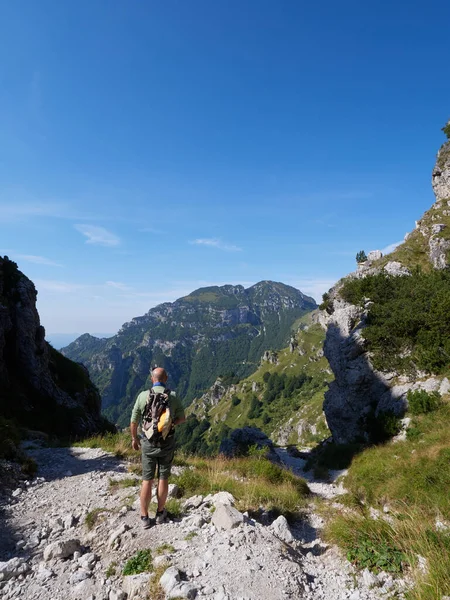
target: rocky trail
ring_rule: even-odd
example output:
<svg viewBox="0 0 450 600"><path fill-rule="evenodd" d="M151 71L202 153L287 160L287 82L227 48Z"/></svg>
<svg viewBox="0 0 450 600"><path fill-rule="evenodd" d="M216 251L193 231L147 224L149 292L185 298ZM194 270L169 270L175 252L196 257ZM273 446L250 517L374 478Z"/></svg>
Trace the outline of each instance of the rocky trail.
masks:
<svg viewBox="0 0 450 600"><path fill-rule="evenodd" d="M14 598L30 600L121 600L147 597L151 574L121 576L124 565L138 550L152 549L153 567L163 574L161 582L166 598L194 598L216 600L280 600L284 599L371 600L402 597L402 584L384 572L376 576L367 571L357 572L340 554L336 548L327 546L320 538L321 518L315 513L313 502L302 519L290 527L283 516L272 522L266 514L258 522L234 509L232 496L225 491L208 497L197 496L182 501L183 513L180 518L145 530L141 528L137 502L139 487L121 487L110 482L130 479L127 465L100 449L35 447L28 452L39 464L38 476L0 499L0 597L6 600ZM311 490L331 502L344 490L334 483L315 482L303 472L304 460L291 456L283 449L277 449L278 456L287 467L308 478ZM178 491L171 485L171 493Z"/></svg>

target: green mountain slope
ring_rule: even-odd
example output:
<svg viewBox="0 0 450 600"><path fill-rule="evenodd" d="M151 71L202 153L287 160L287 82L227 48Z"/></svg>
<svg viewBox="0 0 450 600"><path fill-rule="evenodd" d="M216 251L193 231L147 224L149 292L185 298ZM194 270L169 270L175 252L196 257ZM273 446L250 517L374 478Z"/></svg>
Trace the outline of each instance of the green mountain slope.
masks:
<svg viewBox="0 0 450 600"><path fill-rule="evenodd" d="M315 322L315 313L309 313L297 322L288 347L281 350L266 352L255 372L237 383L229 382L225 379L219 379L206 394L192 403L188 410L188 422L185 427L189 434L182 434L180 440L187 452L200 451L207 453L215 453L221 441L230 431L247 425L260 428L273 440L281 444L310 444L321 440L329 435L322 409L324 394L332 375L322 349L325 333L322 327Z"/></svg>
<svg viewBox="0 0 450 600"><path fill-rule="evenodd" d="M286 344L293 322L316 307L315 301L294 288L280 283L264 281L246 289L242 286L217 286L199 289L172 303L164 303L152 309L145 315L125 324L115 337L101 340L85 334L63 350L65 355L84 364L101 392L104 412L110 419L123 426L128 425L131 406L138 392L148 384L149 366L157 364L169 372L171 384L186 405L210 386L218 376L231 373L243 378L255 370L264 351L271 348L279 348Z"/></svg>

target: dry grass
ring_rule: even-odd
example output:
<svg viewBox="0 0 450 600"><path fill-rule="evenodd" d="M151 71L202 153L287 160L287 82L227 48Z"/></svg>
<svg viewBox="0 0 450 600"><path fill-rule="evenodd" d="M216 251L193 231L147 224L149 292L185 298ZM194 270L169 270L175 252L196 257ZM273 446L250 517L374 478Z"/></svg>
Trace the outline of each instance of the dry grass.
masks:
<svg viewBox="0 0 450 600"><path fill-rule="evenodd" d="M237 502L237 507L241 510L256 510L260 507L282 513L287 514L296 512L305 505L305 499L310 492L305 481L282 468L261 457L252 457L229 459L221 457L209 459L201 459L192 457L184 459L191 466L179 476L173 478L185 495L214 493L222 490L230 492L235 498Z"/></svg>

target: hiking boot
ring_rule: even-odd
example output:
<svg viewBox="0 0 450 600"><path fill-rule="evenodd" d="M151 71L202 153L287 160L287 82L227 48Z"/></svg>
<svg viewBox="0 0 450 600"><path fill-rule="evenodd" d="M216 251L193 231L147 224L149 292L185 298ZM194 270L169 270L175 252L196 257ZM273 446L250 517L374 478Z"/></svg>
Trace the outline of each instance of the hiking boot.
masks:
<svg viewBox="0 0 450 600"><path fill-rule="evenodd" d="M165 521L167 516L167 512L165 508L161 511L157 511L156 514L156 524L163 524Z"/></svg>
<svg viewBox="0 0 450 600"><path fill-rule="evenodd" d="M141 516L141 523L143 528L146 529L150 528L153 524L152 519L151 519L147 516Z"/></svg>

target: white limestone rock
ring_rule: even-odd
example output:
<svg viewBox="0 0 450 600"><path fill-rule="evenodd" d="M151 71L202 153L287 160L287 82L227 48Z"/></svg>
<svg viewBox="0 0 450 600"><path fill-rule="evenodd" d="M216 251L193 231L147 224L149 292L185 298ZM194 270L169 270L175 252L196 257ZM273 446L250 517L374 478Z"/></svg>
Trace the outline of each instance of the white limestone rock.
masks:
<svg viewBox="0 0 450 600"><path fill-rule="evenodd" d="M45 547L44 552L44 560L48 561L52 559L64 559L72 556L75 552L80 550L80 540L75 538L62 541L57 541L50 544Z"/></svg>
<svg viewBox="0 0 450 600"><path fill-rule="evenodd" d="M177 586L180 581L180 574L177 568L172 566L167 569L161 577L159 583L167 595Z"/></svg>
<svg viewBox="0 0 450 600"><path fill-rule="evenodd" d="M149 583L152 576L150 573L141 573L141 574L125 576L123 580L122 588L127 596L127 600L132 600L141 597L143 590L148 589Z"/></svg>
<svg viewBox="0 0 450 600"><path fill-rule="evenodd" d="M411 275L411 274L410 270L403 266L401 262L395 261L390 261L385 265L384 269L387 273L393 276L406 276Z"/></svg>
<svg viewBox="0 0 450 600"><path fill-rule="evenodd" d="M229 530L239 526L243 523L244 519L243 514L233 507L229 505L220 504L216 504L216 509L212 517L212 522L218 530Z"/></svg>
<svg viewBox="0 0 450 600"><path fill-rule="evenodd" d="M215 494L210 494L204 498L204 502L213 504L215 506L219 504L225 505L234 506L235 500L231 493L224 491L222 491Z"/></svg>
<svg viewBox="0 0 450 600"><path fill-rule="evenodd" d="M270 525L270 528L277 537L283 541L287 543L293 542L294 538L290 530L289 525L286 519L282 514Z"/></svg>
<svg viewBox="0 0 450 600"><path fill-rule="evenodd" d="M373 250L368 253L367 258L368 261L372 261L380 259L383 257L383 253L379 250Z"/></svg>
<svg viewBox="0 0 450 600"><path fill-rule="evenodd" d="M28 572L30 568L27 562L24 558L20 557L15 557L5 562L0 562L0 581L9 580L7 579L18 577Z"/></svg>

